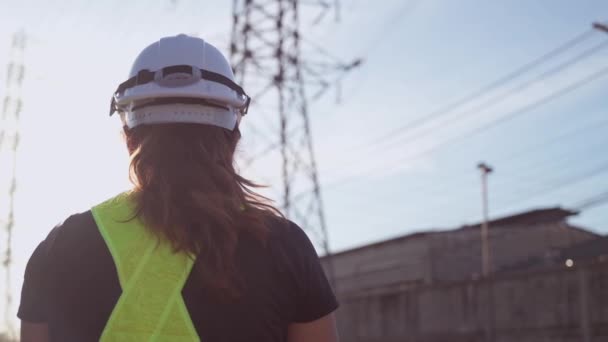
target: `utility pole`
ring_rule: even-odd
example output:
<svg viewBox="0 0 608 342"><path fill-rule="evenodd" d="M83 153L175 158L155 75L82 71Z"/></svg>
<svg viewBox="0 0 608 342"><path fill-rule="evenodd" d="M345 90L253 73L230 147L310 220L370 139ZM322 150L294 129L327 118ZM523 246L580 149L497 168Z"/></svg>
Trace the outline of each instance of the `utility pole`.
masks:
<svg viewBox="0 0 608 342"><path fill-rule="evenodd" d="M483 278L487 280L492 271L491 262L491 258L489 242L489 230L488 199L488 183L487 185L488 175L494 170L490 166L483 162L478 164L478 168L481 172L481 182L482 206L483 220L481 226L481 259L482 274ZM487 291L487 312L485 332L485 342L494 342L495 321L494 288L494 282L490 278L490 281L486 281L485 284Z"/></svg>
<svg viewBox="0 0 608 342"><path fill-rule="evenodd" d="M9 180L7 197L1 196L8 200L0 202L2 216L0 221L4 226L6 237L6 244L2 264L5 269L5 288L4 313L5 324L11 338L15 335L12 326L12 293L11 288L12 242L13 230L15 222L14 213L15 196L17 187L16 172L17 153L20 139L19 128L19 120L22 109L21 89L25 74L24 55L26 36L22 30L13 35L11 50L11 54L7 68L5 91L0 120L0 156L9 163L0 165L8 168Z"/></svg>
<svg viewBox="0 0 608 342"><path fill-rule="evenodd" d="M322 48L317 45L313 45L317 52L314 57L333 58L331 62L321 62L309 60L303 56L303 45L311 43L300 34L301 6L315 7L323 12L333 7L324 1L310 2L294 0L233 0L233 25L230 49L231 61L237 80L252 96L251 117L243 122L243 128L266 140L268 146L256 148L263 153L255 153L251 160L272 157L279 163L273 169L280 170L281 190L281 206L286 216L293 220L304 228L317 248L325 255L325 265L328 269L328 277L333 278L333 270L318 172L313 145L309 113L309 102L327 90L333 74L341 75L360 65L361 61L357 60L348 64L339 63ZM261 129L255 127L263 118L261 104L268 105L272 113L263 126L275 131L269 134L263 134Z"/></svg>
<svg viewBox="0 0 608 342"><path fill-rule="evenodd" d="M488 176L493 170L490 166L482 162L477 165L481 172L482 198L482 206L483 220L481 226L481 248L482 274L485 279L491 272L491 260L488 231L489 227L488 202L488 189L487 180Z"/></svg>

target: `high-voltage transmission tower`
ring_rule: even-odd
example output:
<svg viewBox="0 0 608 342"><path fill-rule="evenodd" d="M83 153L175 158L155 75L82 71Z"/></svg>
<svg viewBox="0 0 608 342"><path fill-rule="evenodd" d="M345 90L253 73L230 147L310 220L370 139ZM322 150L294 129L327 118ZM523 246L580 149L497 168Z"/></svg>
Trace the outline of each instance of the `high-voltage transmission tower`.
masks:
<svg viewBox="0 0 608 342"><path fill-rule="evenodd" d="M17 154L19 143L19 119L23 104L21 96L21 90L25 72L24 55L26 36L22 30L13 35L4 88L4 98L2 104L2 110L0 118L0 170L2 175L7 175L8 186L1 191L7 191L0 196L0 222L3 226L6 235L5 248L2 258L2 263L5 269L5 294L4 305L5 323L9 333L13 334L11 320L12 297L11 289L12 239L15 221L14 214L15 195L17 186L16 173Z"/></svg>
<svg viewBox="0 0 608 342"><path fill-rule="evenodd" d="M328 256L330 252L320 186L311 133L309 114L309 101L317 98L339 77L360 64L358 60L347 64L332 56L324 49L301 36L300 27L302 20L301 6L305 4L306 9L320 13L309 22L316 24L326 12L337 7L337 3L330 4L326 1L270 0L233 0L233 25L230 49L232 65L237 79L252 97L251 118L243 122L245 127L253 127L259 118L261 103L268 105L277 125L267 124L273 132L265 135L267 146L256 148L263 153L255 155L261 158L266 154L278 150L280 154L282 188L281 193L281 206L286 215L301 225L308 232L317 248ZM303 55L303 46L314 48L314 55Z"/></svg>

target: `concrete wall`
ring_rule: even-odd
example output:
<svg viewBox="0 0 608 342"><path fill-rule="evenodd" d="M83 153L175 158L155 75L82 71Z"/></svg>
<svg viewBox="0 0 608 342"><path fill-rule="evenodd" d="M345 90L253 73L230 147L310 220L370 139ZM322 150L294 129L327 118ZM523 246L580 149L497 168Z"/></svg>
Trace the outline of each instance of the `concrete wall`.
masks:
<svg viewBox="0 0 608 342"><path fill-rule="evenodd" d="M430 277L430 273L427 239L423 236L410 238L402 241L390 242L377 247L373 246L351 253L334 256L332 260L334 268L334 275L338 291L344 293L376 288L387 285L409 283L418 283ZM326 262L323 260L326 271L327 267Z"/></svg>
<svg viewBox="0 0 608 342"><path fill-rule="evenodd" d="M437 282L454 281L470 279L481 273L481 246L479 229L456 229L456 230L413 235L406 238L401 238L339 254L332 257L337 293L343 294L392 287L402 288ZM592 233L573 228L563 221L533 226L493 227L490 231L490 241L493 269L498 270L508 265L523 261L556 248L569 246L596 237ZM324 267L328 272L327 261L323 260Z"/></svg>
<svg viewBox="0 0 608 342"><path fill-rule="evenodd" d="M480 342L484 341L507 342L599 342L608 341L608 263L580 268L554 270L541 273L512 275L491 280L463 282L373 293L361 293L340 298L341 306L338 312L338 322L342 342L393 342L400 341L441 342L445 341L462 342Z"/></svg>
<svg viewBox="0 0 608 342"><path fill-rule="evenodd" d="M493 227L489 234L492 270L498 271L510 265L549 253L553 250L570 246L596 237L595 234L574 228L563 222L529 226ZM437 281L456 281L466 279L481 274L481 241L479 229L469 229L451 231L431 236L429 241L432 261L432 280Z"/></svg>

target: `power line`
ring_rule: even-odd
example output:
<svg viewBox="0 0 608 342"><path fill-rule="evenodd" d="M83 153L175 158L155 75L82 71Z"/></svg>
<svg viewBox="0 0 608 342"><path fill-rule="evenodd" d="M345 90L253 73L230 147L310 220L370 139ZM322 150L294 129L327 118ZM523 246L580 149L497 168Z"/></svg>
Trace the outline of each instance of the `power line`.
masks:
<svg viewBox="0 0 608 342"><path fill-rule="evenodd" d="M548 145L550 145L556 142L560 142L566 139L571 137L576 136L589 131L594 128L603 128L604 126L608 126L608 118L605 118L605 120L601 120L598 122L594 121L587 125L580 127L567 131L562 134L553 137L549 139L525 148L514 152L507 155L507 162L521 156L537 150Z"/></svg>
<svg viewBox="0 0 608 342"><path fill-rule="evenodd" d="M503 165L521 157L528 155L542 148L555 143L564 141L583 134L588 134L592 131L602 129L608 125L608 116L599 120L592 120L582 125L553 136L548 139L528 144L518 149L504 155L493 157L495 163L498 162ZM418 184L419 186L407 189L409 193L423 190L432 192L438 189L430 188L424 184ZM452 169L451 174L456 174L470 172L470 167L463 167L465 168ZM560 161L567 160L572 160L572 153L568 153L564 154L559 154ZM470 182L463 183L460 185L467 186L473 185L473 180ZM601 142L596 146L602 146L606 144L606 142ZM541 169L541 167L533 167L533 170ZM569 152L580 153L577 151L566 151ZM474 180L476 185L477 180ZM497 184L494 181L494 186ZM553 157L552 161L556 159Z"/></svg>
<svg viewBox="0 0 608 342"><path fill-rule="evenodd" d="M411 196L418 196L416 194L423 190L425 195L433 196L441 196L429 204L434 207L440 207L446 205L450 205L453 203L453 199L445 196L446 191L444 185L440 193L434 189L428 190L428 187L420 186L409 187L403 191ZM472 190L478 182L478 179L473 180L472 178L470 182L458 182L459 177L452 177L451 179L459 184L462 190L452 190L458 192L459 192L459 198L468 202L472 196L477 196L478 192L468 192L464 189ZM567 169L562 167L564 161L569 161L567 165L572 165L572 153L561 156L566 158L560 158L560 163L551 166L552 169L563 171ZM505 178L500 178L496 181L494 181L492 187L501 190L503 186L513 189L513 187L505 182L500 182ZM372 200L377 202L392 201L390 197L383 196L379 198L373 198ZM605 146L606 142L602 142L602 144L593 145L597 147ZM508 196L517 195L517 192L509 192ZM508 172L509 176L511 179L514 175L513 172ZM530 179L539 175L535 174L530 176ZM533 167L538 166L537 164L527 165ZM499 197L505 197L501 191ZM499 164L504 165L504 161ZM471 171L470 167L466 170ZM540 146L540 144L534 146L536 147ZM575 151L576 153L580 153L579 151ZM368 196L367 200L371 200ZM608 123L607 120L604 124ZM581 131L579 128L577 131ZM597 127L602 127L598 125Z"/></svg>
<svg viewBox="0 0 608 342"><path fill-rule="evenodd" d="M504 83L516 78L526 72L541 64L547 60L559 55L589 38L598 29L605 31L605 26L599 27L599 24L594 23L593 28L582 33L572 39L534 60L519 68L505 76L485 86L468 96L431 114L431 116L418 120L419 124L414 123L414 126L419 126L433 119L433 116L437 117L448 113L452 111L451 106L457 107L472 101L477 97L487 92L499 87ZM471 110L468 110L453 118L452 121L460 117L476 113L485 108L493 105L525 89L531 85L540 82L582 60L595 54L608 47L608 42L603 42L590 48L560 64L544 72L530 80L520 85L514 87L501 95L494 97ZM449 139L425 152L414 156L414 159L431 153L440 148L461 138L473 135L497 125L538 107L591 82L604 75L604 70L596 75L591 75L583 80L561 90L542 99L538 102L510 113L498 119L469 132ZM446 125L445 121L442 125ZM405 161L402 157L401 161Z"/></svg>
<svg viewBox="0 0 608 342"><path fill-rule="evenodd" d="M443 116L491 91L520 76L554 57L559 55L588 39L594 34L595 30L589 29L548 52L520 67L516 69L504 76L453 102L434 111L418 119L395 128L366 144L365 146L373 146L395 137L413 129L421 126L435 119Z"/></svg>
<svg viewBox="0 0 608 342"><path fill-rule="evenodd" d="M584 51L583 52L521 84L511 88L505 92L491 98L477 106L453 116L447 121L442 122L437 125L428 127L428 129L417 134L408 136L406 133L415 128L419 127L440 117L450 113L490 91L521 75L549 58L554 57L579 43L593 33L593 29L578 36L557 48L518 69L506 76L482 88L470 95L445 107L407 125L392 131L379 140L375 140L367 144L359 147L369 149L381 144L391 138L402 138L383 148L383 150L390 148L395 145L398 145L413 141L463 117L475 114L486 108L493 106L526 89L535 83L539 83L565 69L595 54L608 47L608 42L604 42ZM361 159L359 157L346 162L349 165ZM337 169L336 167L325 171L331 171ZM342 162L340 168L344 166Z"/></svg>
<svg viewBox="0 0 608 342"><path fill-rule="evenodd" d="M401 19L408 15L410 15L423 0L407 0L403 2L403 5L397 11L393 12L394 16L385 22L384 26L380 29L379 33L369 46L364 50L365 52L361 54L366 59L375 51L377 51L377 47L384 42L384 40L390 37L390 32L393 31Z"/></svg>
<svg viewBox="0 0 608 342"><path fill-rule="evenodd" d="M512 201L507 205L502 207L506 208L497 211L501 212L509 212L516 209L516 204L522 203L533 199L542 196L552 193L558 190L573 186L584 181L597 177L608 172L608 162L604 162L598 166L580 173L573 175L569 175L553 181L541 185L541 187L531 192L523 194L517 198L517 200ZM608 191L607 191L581 201L573 206L575 209L580 210L587 209L608 202ZM476 191L474 195L478 195Z"/></svg>
<svg viewBox="0 0 608 342"><path fill-rule="evenodd" d="M371 175L380 169L393 169L398 166L407 161L413 161L430 154L448 145L452 144L461 139L470 137L484 131L520 116L540 107L557 99L608 75L608 66L591 74L584 78L561 89L548 95L533 103L524 106L486 124L477 127L473 129L445 140L431 147L416 154L402 157L397 159L393 166L384 166L376 167L362 174L357 175L340 180L324 185L326 189L350 182L365 176Z"/></svg>
<svg viewBox="0 0 608 342"><path fill-rule="evenodd" d="M544 178L549 172L553 174L563 174L567 175L572 171L579 170L580 166L577 157L584 153L594 154L602 151L608 141L602 140L584 147L584 149L568 150L567 153L562 153L542 163L528 163L524 169L527 172L510 172L508 177L503 178L494 184L494 186L504 186L510 189L515 189L517 184L522 187L527 188L532 184L536 183L539 178Z"/></svg>
<svg viewBox="0 0 608 342"><path fill-rule="evenodd" d="M493 104L527 87L533 83L539 82L552 75L583 59L595 54L608 46L608 42L604 42L593 47L557 66L547 71L527 82L521 85L511 89L506 93L501 96L496 97L485 103L480 107L475 108L475 110L465 112L465 114L474 113L489 104ZM544 55L545 57L552 55L570 47L587 38L593 31L593 30L586 32L576 37L560 47ZM477 134L479 132L512 118L512 114L518 114L512 113L506 116L461 136L460 137ZM566 134L555 138L546 143L540 144L536 147L541 147L556 140L572 135L572 133L579 133L580 129L566 133ZM594 77L592 75L591 79L584 79L581 84L573 84L574 88L587 84L587 81L593 81ZM573 90L570 86L562 90L556 95L560 96ZM522 108L525 112L538 106L537 103L530 106ZM549 101L545 101L541 100L541 104L552 100L553 94L544 99ZM533 63L540 62L540 58L524 67L532 67ZM593 125L598 125L602 126L608 123L608 121L604 121ZM593 24L594 29L598 29L598 24ZM531 151L527 148L526 152ZM430 152L436 149L432 148ZM454 140L450 138L450 142ZM440 144L441 146L446 144Z"/></svg>
<svg viewBox="0 0 608 342"><path fill-rule="evenodd" d="M421 134L408 137L411 139L405 139L397 141L396 143L402 144L406 142L411 142L433 131L470 115L482 113L481 111L485 109L493 106L530 87L531 85L539 83L581 61L599 52L608 47L608 41L597 45L552 68L540 74L524 83L508 89L506 92L492 98L469 110L457 114L453 116L447 121L445 121L436 126L432 127Z"/></svg>
<svg viewBox="0 0 608 342"><path fill-rule="evenodd" d="M524 173L523 178L517 177L516 181L526 181L536 179L539 172L545 172L546 168L564 171L569 169L561 166L567 165L571 166L573 158L581 152L577 150L569 150L564 153L552 157L549 163L528 163L524 171L533 171ZM538 144L529 145L503 158L495 158L495 164L505 165L517 157L536 151L542 147L557 141L562 141L570 136L579 135L583 132L588 132L590 127L598 128L602 128L608 125L608 120L598 123L594 122L590 125L576 129ZM509 179L499 178L493 182L493 187L497 187L506 186L512 189L512 182L517 173L509 172ZM425 189L425 193L434 193L435 189L429 189L423 186L412 188L408 188L408 192L411 193ZM463 188L476 184L477 180L469 182L459 183ZM601 141L591 147L594 148L606 146L606 141ZM470 168L457 171L462 172L470 171Z"/></svg>
<svg viewBox="0 0 608 342"><path fill-rule="evenodd" d="M608 172L608 163L604 163L596 167L581 174L569 177L566 177L556 181L547 184L542 188L533 192L530 194L525 195L525 197L517 200L518 204L519 203L533 199L537 197L551 193L563 188L571 186L604 173Z"/></svg>
<svg viewBox="0 0 608 342"><path fill-rule="evenodd" d="M482 132L527 113L572 92L597 80L608 75L608 66L599 71L595 72L580 80L544 97L533 103L513 111L486 124L479 126L474 129L446 140L439 144L434 146L430 149L411 157L407 156L398 160L399 163L406 161L414 160L434 152L439 149L455 142L463 138L467 138Z"/></svg>
<svg viewBox="0 0 608 342"><path fill-rule="evenodd" d="M361 56L361 60L366 62L374 52L379 50L378 46L382 44L385 40L391 36L391 31L394 31L400 20L409 15L415 10L422 1L423 0L404 0L403 5L395 11L390 12L395 14L383 23L385 23L379 31L379 33L371 41L368 46L361 50L362 51L359 55ZM355 87L348 92L351 98L365 82L357 82Z"/></svg>
<svg viewBox="0 0 608 342"><path fill-rule="evenodd" d="M575 208L580 211L581 211L605 204L608 204L608 190L603 192L595 195L584 200L579 202L579 204L575 205Z"/></svg>
<svg viewBox="0 0 608 342"><path fill-rule="evenodd" d="M345 64L343 60L337 57L332 53L325 48L318 44L312 40L306 37L301 37L302 41L307 44L311 46L315 51L321 55L322 55L333 61L333 63L338 64Z"/></svg>
<svg viewBox="0 0 608 342"><path fill-rule="evenodd" d="M608 118L603 119L605 120L593 121L580 127L564 132L549 139L541 141L537 143L527 145L504 156L494 158L496 162L500 162L501 165L508 163L522 156L528 155L532 152L538 151L539 149L555 143L564 141L565 140L585 133L589 133L591 130L601 128L608 126ZM565 154L557 156L562 157L560 161L572 159L572 153ZM465 172L470 171L470 168L464 168L454 171L456 172ZM605 142L602 142L596 146L601 146L605 145ZM537 170L542 169L539 167L534 167L533 170ZM423 187L412 189L417 190L423 189ZM493 183L495 187L497 183ZM547 164L543 164L545 167Z"/></svg>

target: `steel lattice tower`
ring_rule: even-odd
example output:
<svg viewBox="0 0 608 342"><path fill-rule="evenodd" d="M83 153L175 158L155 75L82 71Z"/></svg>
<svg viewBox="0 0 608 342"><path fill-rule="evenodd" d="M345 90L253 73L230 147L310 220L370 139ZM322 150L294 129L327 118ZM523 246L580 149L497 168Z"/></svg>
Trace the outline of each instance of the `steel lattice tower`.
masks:
<svg viewBox="0 0 608 342"><path fill-rule="evenodd" d="M259 104L262 100L271 104L273 115L278 115L277 126L271 128L276 132L267 147L257 149L263 151L262 155L276 149L280 152L282 188L281 206L287 216L297 222L308 232L316 246L327 257L330 251L320 186L311 133L309 114L307 91L315 98L332 83L327 79L333 74L346 72L360 63L356 62L348 65L335 62L327 63L306 63L302 57L302 43L305 42L300 34L300 0L233 0L233 25L230 49L231 61L238 82L245 87L253 99L251 118L244 121L244 126L253 125L260 110ZM321 16L331 7L323 1L313 2L311 6L317 6L322 12Z"/></svg>
<svg viewBox="0 0 608 342"><path fill-rule="evenodd" d="M11 279L12 249L12 238L15 221L14 214L15 194L17 189L16 172L17 153L20 139L19 130L19 118L22 111L21 89L25 73L24 56L26 37L25 32L21 31L13 35L10 58L8 63L5 86L5 93L2 105L2 111L0 119L0 164L3 168L3 172L8 173L8 193L2 197L0 204L2 207L0 221L3 225L6 236L6 244L2 262L5 269L5 323L10 335L13 334L10 312L12 308Z"/></svg>

